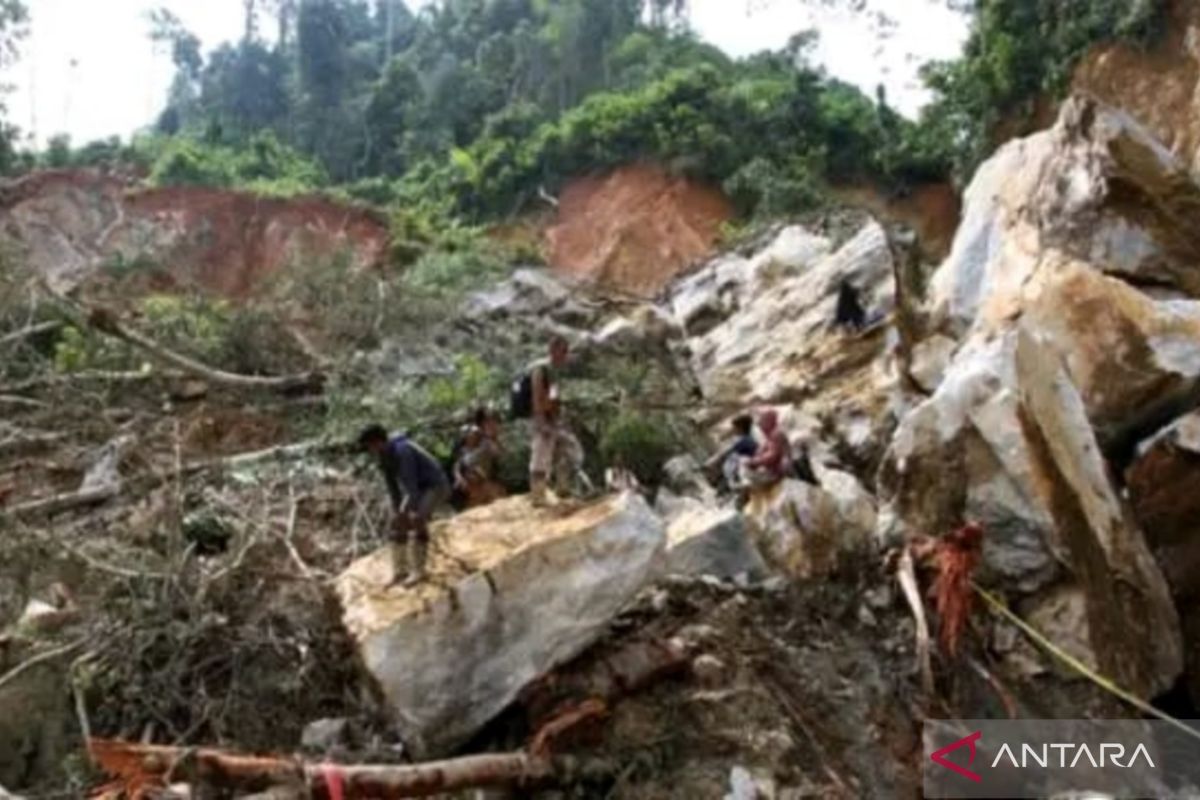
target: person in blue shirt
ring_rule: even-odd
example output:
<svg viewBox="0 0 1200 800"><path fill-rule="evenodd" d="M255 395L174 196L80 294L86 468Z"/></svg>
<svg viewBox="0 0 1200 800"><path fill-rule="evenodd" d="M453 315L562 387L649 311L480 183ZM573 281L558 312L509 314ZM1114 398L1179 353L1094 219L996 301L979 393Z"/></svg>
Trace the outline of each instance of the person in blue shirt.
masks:
<svg viewBox="0 0 1200 800"><path fill-rule="evenodd" d="M759 446L753 432L754 420L749 414L741 414L732 421L733 438L705 464L705 469L714 474L719 469L728 488L734 488L740 482L738 477L742 461L756 456Z"/></svg>
<svg viewBox="0 0 1200 800"><path fill-rule="evenodd" d="M449 500L451 492L450 482L438 461L424 449L406 436L389 437L387 430L378 424L364 429L359 438L359 446L376 458L384 477L394 512L392 527L394 582L412 586L420 582L424 577L429 541L429 522L435 512Z"/></svg>

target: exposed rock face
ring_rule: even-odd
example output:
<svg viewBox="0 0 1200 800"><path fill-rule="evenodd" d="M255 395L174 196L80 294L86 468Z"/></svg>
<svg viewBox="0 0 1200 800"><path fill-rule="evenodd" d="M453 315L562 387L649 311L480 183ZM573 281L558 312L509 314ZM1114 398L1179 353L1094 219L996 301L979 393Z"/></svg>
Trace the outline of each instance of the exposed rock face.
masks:
<svg viewBox="0 0 1200 800"><path fill-rule="evenodd" d="M833 495L821 488L795 480L786 480L771 488L752 494L746 513L760 548L768 563L794 578L807 579L827 576L836 568L842 555L861 550L867 544L869 532L855 527L853 514L843 514L843 507Z"/></svg>
<svg viewBox="0 0 1200 800"><path fill-rule="evenodd" d="M1169 689L1183 667L1178 619L1166 583L1140 531L1113 491L1094 435L1084 413L1083 401L1054 352L1022 332L1016 351L1017 376L1022 396L1022 424L1031 444L1033 471L1039 493L1055 520L1056 550L1067 553L1067 561L1086 598L1087 632L1092 650L1105 673L1116 677L1134 690L1148 695Z"/></svg>
<svg viewBox="0 0 1200 800"><path fill-rule="evenodd" d="M839 284L846 279L856 287L868 316L880 321L891 312L894 301L891 255L883 229L872 221L836 252L829 240L798 227L785 228L767 248L751 258L723 257L672 287L667 301L684 333L692 367L706 401L727 406L764 404L795 405L832 426L842 439L869 461L871 452L882 449L881 428L888 418L888 401L893 379L883 355L887 350L886 330L881 324L857 334L832 329Z"/></svg>
<svg viewBox="0 0 1200 800"><path fill-rule="evenodd" d="M666 569L670 574L691 575L712 575L717 577L758 579L764 576L767 568L750 537L746 518L732 509L705 508L692 506L670 520L667 529L667 549Z"/></svg>
<svg viewBox="0 0 1200 800"><path fill-rule="evenodd" d="M981 168L968 192L964 222L952 251L931 284L934 316L958 343L955 350L942 340L927 345L925 383L943 374L934 394L901 421L878 479L890 506L881 517L881 532L946 532L969 518L984 524L984 576L1024 596L1018 607L1066 638L1079 655L1146 697L1170 687L1182 667L1178 615L1140 527L1112 485L1107 456L1121 458L1137 438L1169 421L1193 400L1200 375L1200 306L1189 298L1199 290L1193 259L1194 228L1178 211L1196 195L1185 168L1128 117L1088 101L1073 100L1053 130L1008 144Z"/></svg>
<svg viewBox="0 0 1200 800"><path fill-rule="evenodd" d="M935 311L960 335L972 326L992 330L1005 325L1022 308L1025 295L1037 289L1027 285L1071 260L1083 261L1097 271L1121 277L1129 282L1193 296L1200 295L1200 274L1193 266L1200 254L1200 231L1190 221L1200 199L1200 189L1191 181L1188 170L1130 117L1091 101L1075 99L1067 103L1055 128L1008 144L980 168L966 194L965 217L949 257L932 280L932 299Z"/></svg>
<svg viewBox="0 0 1200 800"><path fill-rule="evenodd" d="M459 746L516 698L525 685L577 655L603 633L609 621L659 569L665 540L662 522L637 495L629 494L596 503L569 515L532 509L525 498L513 498L457 517L435 528L430 580L413 590L388 586L392 577L390 554L385 550L353 564L337 581L346 625L357 641L365 664L386 694L405 742L419 759L444 754Z"/></svg>
<svg viewBox="0 0 1200 800"><path fill-rule="evenodd" d="M28 263L60 290L70 288L106 265L134 268L141 263L160 268L155 279L195 284L233 297L247 294L265 277L297 261L345 256L354 266L367 267L382 263L390 239L386 221L367 211L317 198L273 199L240 192L193 187L142 189L133 180L91 171L52 171L36 173L0 187L0 231L27 256Z"/></svg>

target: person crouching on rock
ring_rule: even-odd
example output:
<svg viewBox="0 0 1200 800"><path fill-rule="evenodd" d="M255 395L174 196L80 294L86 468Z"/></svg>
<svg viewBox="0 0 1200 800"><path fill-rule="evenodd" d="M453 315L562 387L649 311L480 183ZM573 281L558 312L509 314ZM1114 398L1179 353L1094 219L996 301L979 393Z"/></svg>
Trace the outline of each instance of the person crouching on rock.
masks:
<svg viewBox="0 0 1200 800"><path fill-rule="evenodd" d="M424 578L429 540L429 522L436 511L448 502L451 490L448 478L435 458L406 436L389 437L386 429L379 425L372 425L364 430L358 439L361 447L376 458L383 473L393 507L392 538L394 574L393 582L413 586Z"/></svg>
<svg viewBox="0 0 1200 800"><path fill-rule="evenodd" d="M792 469L791 446L786 434L779 427L778 413L771 408L760 413L758 422L763 440L758 452L751 458L743 459L740 477L742 486L752 491L774 486L789 476Z"/></svg>
<svg viewBox="0 0 1200 800"><path fill-rule="evenodd" d="M501 454L499 420L491 410L485 407L476 410L473 421L464 434L462 450L454 466L455 488L464 494L467 509L488 505L505 496L505 489L496 479Z"/></svg>
<svg viewBox="0 0 1200 800"><path fill-rule="evenodd" d="M727 489L735 490L740 482L739 475L743 460L752 458L757 454L758 444L753 435L754 420L750 414L740 414L731 423L733 436L716 454L705 463L704 468L715 483L718 471Z"/></svg>

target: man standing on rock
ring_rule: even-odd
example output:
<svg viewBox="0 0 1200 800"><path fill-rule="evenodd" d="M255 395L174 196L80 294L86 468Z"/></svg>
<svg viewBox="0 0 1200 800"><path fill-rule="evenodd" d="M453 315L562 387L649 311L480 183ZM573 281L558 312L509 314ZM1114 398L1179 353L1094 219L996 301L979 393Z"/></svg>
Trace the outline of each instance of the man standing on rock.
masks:
<svg viewBox="0 0 1200 800"><path fill-rule="evenodd" d="M549 345L549 358L535 363L530 370L532 404L533 432L530 474L531 488L531 502L538 507L547 503L547 481L553 477L558 495L569 494L572 482L582 468L583 458L582 447L565 422L562 409L559 380L560 374L569 357L569 343L561 336L554 336Z"/></svg>
<svg viewBox="0 0 1200 800"><path fill-rule="evenodd" d="M359 446L377 458L385 479L393 507L392 538L394 573L393 582L413 586L424 578L429 540L429 522L435 512L450 499L451 487L444 471L435 458L405 435L391 438L381 425L372 425L363 431L359 438Z"/></svg>

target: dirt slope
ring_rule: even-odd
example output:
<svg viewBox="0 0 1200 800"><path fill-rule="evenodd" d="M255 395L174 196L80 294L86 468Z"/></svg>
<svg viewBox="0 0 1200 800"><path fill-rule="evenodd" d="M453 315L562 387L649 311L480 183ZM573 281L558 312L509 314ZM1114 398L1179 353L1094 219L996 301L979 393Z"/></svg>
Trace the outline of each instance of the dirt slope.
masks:
<svg viewBox="0 0 1200 800"><path fill-rule="evenodd" d="M1172 3L1162 40L1149 50L1123 44L1095 51L1086 58L1077 69L1073 88L1078 92L1092 95L1106 103L1120 108L1151 129L1155 136L1195 170L1200 168L1200 6L1190 0L1176 0Z"/></svg>
<svg viewBox="0 0 1200 800"><path fill-rule="evenodd" d="M684 178L673 177L661 168L649 165L627 165L607 175L579 178L568 185L561 194L558 220L547 233L548 262L562 272L622 291L647 297L656 293L687 267L712 254L722 225L734 216L731 205L720 191Z"/></svg>
<svg viewBox="0 0 1200 800"><path fill-rule="evenodd" d="M386 222L370 212L319 198L274 199L241 192L196 187L140 188L133 179L91 171L48 171L36 173L0 187L0 234L26 256L36 270L61 288L70 287L105 267L116 269L154 266L174 283L194 283L234 298L248 293L261 279L298 259L332 257L342 253L362 267L378 263L385 254L388 238Z"/></svg>

